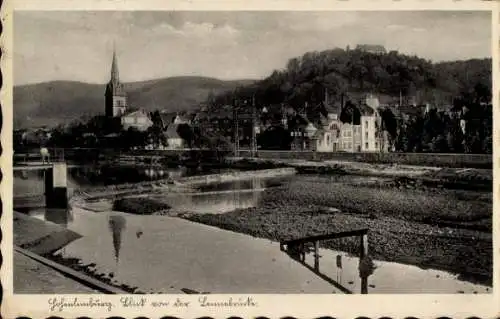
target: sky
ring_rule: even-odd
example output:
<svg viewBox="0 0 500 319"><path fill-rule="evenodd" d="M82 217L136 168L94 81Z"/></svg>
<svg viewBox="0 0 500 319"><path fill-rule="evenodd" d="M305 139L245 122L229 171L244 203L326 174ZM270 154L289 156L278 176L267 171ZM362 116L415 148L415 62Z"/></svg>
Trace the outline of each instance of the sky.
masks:
<svg viewBox="0 0 500 319"><path fill-rule="evenodd" d="M16 85L58 80L69 80L103 84L109 80L113 47L116 48L121 81L126 82L139 81L165 77L190 75L207 76L222 79L257 79L267 77L273 70L284 68L289 58L300 56L309 51L320 51L337 47L354 47L358 44L380 44L389 49L436 61L491 57L491 13L484 11L419 11L415 12L381 11L375 12L349 11L345 12L333 11L312 12L298 11L281 12L265 11L234 12L168 11L16 11L14 15L14 81Z"/></svg>

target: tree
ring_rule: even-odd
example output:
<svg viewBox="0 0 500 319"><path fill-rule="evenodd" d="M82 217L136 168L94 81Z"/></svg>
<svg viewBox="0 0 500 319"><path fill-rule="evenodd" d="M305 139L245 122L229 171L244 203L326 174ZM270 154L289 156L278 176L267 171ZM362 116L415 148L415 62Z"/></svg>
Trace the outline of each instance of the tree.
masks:
<svg viewBox="0 0 500 319"><path fill-rule="evenodd" d="M290 150L291 139L290 132L281 126L271 126L263 132L263 133L259 135L257 143L264 149L273 150Z"/></svg>
<svg viewBox="0 0 500 319"><path fill-rule="evenodd" d="M182 139L187 142L186 143L190 149L193 145L193 144L195 137L194 133L190 125L186 124L179 124L177 128L177 132Z"/></svg>
<svg viewBox="0 0 500 319"><path fill-rule="evenodd" d="M163 129L159 126L155 124L148 128L147 132L147 136L153 143L157 148L161 145L165 145L167 144L167 140L164 134Z"/></svg>
<svg viewBox="0 0 500 319"><path fill-rule="evenodd" d="M127 149L129 149L133 147L137 147L146 145L147 140L148 136L147 132L138 131L138 130L132 127L127 130L122 131L119 136L119 144L122 148Z"/></svg>
<svg viewBox="0 0 500 319"><path fill-rule="evenodd" d="M340 116L340 121L343 123L347 123L356 125L360 125L361 117L361 113L359 109L350 101L347 101L344 107L342 108Z"/></svg>

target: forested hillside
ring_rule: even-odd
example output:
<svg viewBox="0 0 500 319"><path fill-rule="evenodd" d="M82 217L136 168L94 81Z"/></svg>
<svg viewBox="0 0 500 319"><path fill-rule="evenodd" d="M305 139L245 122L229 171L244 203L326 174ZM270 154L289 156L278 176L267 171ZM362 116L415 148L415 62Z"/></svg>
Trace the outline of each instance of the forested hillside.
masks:
<svg viewBox="0 0 500 319"><path fill-rule="evenodd" d="M462 61L436 63L414 56L404 55L394 51L384 54L376 54L358 50L333 49L321 52L309 52L300 57L290 59L284 69L276 70L265 79L251 86L244 87L235 92L226 93L217 97L214 104L229 103L234 99L247 99L254 95L260 104L288 103L295 107L302 107L306 101L314 103L323 99L325 90L334 98L345 92L358 93L375 93L383 97L386 103L397 102L402 95L403 102L430 103L440 106L451 104L454 99L480 100L489 102L491 98L491 59L477 59Z"/></svg>
<svg viewBox="0 0 500 319"><path fill-rule="evenodd" d="M70 81L55 81L14 87L14 126L18 128L39 126L44 125L53 126L86 116L89 117L104 113L104 84L93 84ZM128 94L130 106L149 110L190 111L206 99L210 93L216 94L230 90L238 86L253 83L253 80L244 80L226 81L204 77L173 77L140 82L126 83L125 88Z"/></svg>

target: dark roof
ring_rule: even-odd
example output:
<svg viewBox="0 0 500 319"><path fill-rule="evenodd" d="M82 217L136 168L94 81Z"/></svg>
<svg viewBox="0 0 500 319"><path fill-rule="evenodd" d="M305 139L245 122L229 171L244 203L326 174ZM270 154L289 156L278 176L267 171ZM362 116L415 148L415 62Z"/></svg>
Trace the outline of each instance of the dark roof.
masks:
<svg viewBox="0 0 500 319"><path fill-rule="evenodd" d="M320 110L322 115L324 116L328 116L328 114L336 114L340 115L342 109L341 102L339 101L331 101L333 102L325 103L323 102Z"/></svg>
<svg viewBox="0 0 500 319"><path fill-rule="evenodd" d="M160 114L160 118L162 125L164 128L166 127L173 122L177 114L178 113L172 112L161 112Z"/></svg>
<svg viewBox="0 0 500 319"><path fill-rule="evenodd" d="M168 138L181 138L178 133L177 131L179 124L175 124L171 123L172 124L169 124L165 132L165 136Z"/></svg>
<svg viewBox="0 0 500 319"><path fill-rule="evenodd" d="M193 121L200 121L209 119L209 117L210 117L208 112L202 111L203 112L199 112L193 115Z"/></svg>
<svg viewBox="0 0 500 319"><path fill-rule="evenodd" d="M291 116L288 121L288 126L292 129L303 129L307 126L309 122L307 118L303 115L299 114L294 114L296 115Z"/></svg>
<svg viewBox="0 0 500 319"><path fill-rule="evenodd" d="M370 116L374 115L375 111L373 108L364 103L358 106L358 107L360 111L362 116Z"/></svg>
<svg viewBox="0 0 500 319"><path fill-rule="evenodd" d="M189 122L190 120L190 116L187 114L183 114L177 113L175 117L174 115L174 119L175 119L177 115L179 117L181 121L185 122Z"/></svg>
<svg viewBox="0 0 500 319"><path fill-rule="evenodd" d="M328 126L330 122L330 121L327 116L323 115L325 114L320 113L319 120L319 124L322 126Z"/></svg>
<svg viewBox="0 0 500 319"><path fill-rule="evenodd" d="M395 115L402 114L400 115L405 115L414 116L423 114L425 107L409 105L404 105L396 107L396 106L390 108L393 112Z"/></svg>

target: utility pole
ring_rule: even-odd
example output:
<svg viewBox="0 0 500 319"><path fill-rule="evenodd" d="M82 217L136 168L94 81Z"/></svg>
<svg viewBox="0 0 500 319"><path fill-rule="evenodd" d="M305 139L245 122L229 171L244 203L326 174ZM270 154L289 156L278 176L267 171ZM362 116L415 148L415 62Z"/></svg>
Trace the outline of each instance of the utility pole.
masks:
<svg viewBox="0 0 500 319"><path fill-rule="evenodd" d="M352 151L354 154L355 149L355 145L354 130L354 107L353 105L351 112L351 121L352 121L351 125L352 137Z"/></svg>
<svg viewBox="0 0 500 319"><path fill-rule="evenodd" d="M239 157L239 134L238 115L237 105L236 100L233 107L233 119L234 139L234 149L235 157Z"/></svg>
<svg viewBox="0 0 500 319"><path fill-rule="evenodd" d="M256 123L257 125L256 116L256 111L255 98L255 94L252 98L252 122L251 120L252 126L252 131L251 150L251 156L254 157L255 157L257 149L256 132Z"/></svg>

